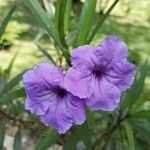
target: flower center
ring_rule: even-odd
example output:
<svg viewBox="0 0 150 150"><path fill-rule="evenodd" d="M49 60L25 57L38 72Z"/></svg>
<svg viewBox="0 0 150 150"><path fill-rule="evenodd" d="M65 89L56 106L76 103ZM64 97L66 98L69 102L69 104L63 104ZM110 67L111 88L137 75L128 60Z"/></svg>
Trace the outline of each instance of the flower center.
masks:
<svg viewBox="0 0 150 150"><path fill-rule="evenodd" d="M67 93L65 89L64 89L61 88L57 90L57 95L62 98L67 95Z"/></svg>
<svg viewBox="0 0 150 150"><path fill-rule="evenodd" d="M104 72L103 70L98 68L94 68L92 72L95 77L101 77Z"/></svg>

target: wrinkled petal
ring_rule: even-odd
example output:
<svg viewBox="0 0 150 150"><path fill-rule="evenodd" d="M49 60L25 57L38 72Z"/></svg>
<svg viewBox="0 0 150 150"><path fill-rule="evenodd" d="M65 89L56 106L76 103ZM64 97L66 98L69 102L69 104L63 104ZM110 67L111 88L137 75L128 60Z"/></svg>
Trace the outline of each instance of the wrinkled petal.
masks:
<svg viewBox="0 0 150 150"><path fill-rule="evenodd" d="M63 70L59 67L54 67L53 70L52 70L50 75L53 81L53 82L57 82L60 86L63 86L64 78Z"/></svg>
<svg viewBox="0 0 150 150"><path fill-rule="evenodd" d="M110 36L108 37L101 42L96 48L96 54L100 62L105 62L106 65L107 63L107 67L110 66L111 66L116 63L123 60L126 60L127 56L127 49L128 51L126 44L120 39L116 36Z"/></svg>
<svg viewBox="0 0 150 150"><path fill-rule="evenodd" d="M37 115L41 115L45 114L49 107L49 102L53 100L56 96L56 95L53 90L54 88L55 87L63 81L62 73L57 67L53 67L47 63L41 63L25 73L23 77L23 82L25 87L26 95L27 93L27 98L25 102L25 108L33 113Z"/></svg>
<svg viewBox="0 0 150 150"><path fill-rule="evenodd" d="M66 100L67 100L67 102L68 108L69 108L72 115L74 124L80 125L83 124L86 119L85 110L85 101L83 99L79 99L78 97L73 96L70 94Z"/></svg>
<svg viewBox="0 0 150 150"><path fill-rule="evenodd" d="M110 82L114 84L122 91L123 91L129 88L132 84L134 80L135 69L135 65L133 65L133 64L126 61L121 61L123 62L116 63L107 73L106 79Z"/></svg>
<svg viewBox="0 0 150 150"><path fill-rule="evenodd" d="M94 92L92 96L91 97L86 99L86 105L93 110L99 110L108 111L112 111L118 106L120 99L121 93L119 89L117 87L110 83L104 78L103 77L100 81L96 80L93 80L93 85L94 83L93 89L94 87Z"/></svg>
<svg viewBox="0 0 150 150"><path fill-rule="evenodd" d="M73 124L73 120L69 111L67 108L66 102L64 101L55 100L51 102L48 110L45 115L42 115L41 118L42 121L45 125L50 126L58 130L59 133L63 133L63 134L69 130L69 129Z"/></svg>
<svg viewBox="0 0 150 150"><path fill-rule="evenodd" d="M47 100L43 102L44 101L37 102L37 104L34 100L30 99L27 98L25 102L25 109L30 111L34 114L40 115L44 115L47 110L48 110L49 106L49 101Z"/></svg>
<svg viewBox="0 0 150 150"><path fill-rule="evenodd" d="M91 96L91 95L93 92L93 90L91 86L91 76L90 74L81 72L73 68L71 68L67 71L64 82L65 86L66 89L74 95L79 97L81 98L85 98Z"/></svg>
<svg viewBox="0 0 150 150"><path fill-rule="evenodd" d="M74 97L71 95L68 96L62 100L60 100L56 99L55 101L51 102L49 109L45 115L41 116L41 120L48 126L50 126L58 130L58 132L63 134L66 133L73 124L82 124L85 120L84 104L83 101L76 97Z"/></svg>
<svg viewBox="0 0 150 150"><path fill-rule="evenodd" d="M77 69L81 70L93 67L94 63L93 65L93 61L97 60L96 58L95 51L96 53L95 48L95 47L88 45L83 45L85 46L81 46L75 49L73 49L73 51L71 55L72 65Z"/></svg>

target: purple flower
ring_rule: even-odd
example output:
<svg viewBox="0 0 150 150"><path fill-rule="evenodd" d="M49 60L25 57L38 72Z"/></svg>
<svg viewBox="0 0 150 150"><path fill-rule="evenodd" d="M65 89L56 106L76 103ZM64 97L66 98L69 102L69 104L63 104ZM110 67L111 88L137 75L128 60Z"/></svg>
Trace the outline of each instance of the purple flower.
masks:
<svg viewBox="0 0 150 150"><path fill-rule="evenodd" d="M26 109L31 111L32 113L37 115L40 116L41 120L48 126L49 126L53 127L57 129L59 133L64 133L74 124L82 124L85 120L84 101L74 96L65 90L64 85L64 75L62 70L58 67L54 67L50 65L47 63L41 63L32 69L28 71L24 74L23 79L24 84L27 95L25 106Z"/></svg>
<svg viewBox="0 0 150 150"><path fill-rule="evenodd" d="M72 93L72 94L81 98L86 98L86 105L90 107L91 109L96 110L100 110L111 111L115 109L118 105L120 100L121 92L125 90L130 87L133 82L134 78L135 66L127 61L127 47L118 37L114 36L110 36L104 40L101 44L95 47L89 45L85 45L77 48L73 50L72 55L72 63L73 67L72 67L67 71L65 79L65 85L68 91Z"/></svg>

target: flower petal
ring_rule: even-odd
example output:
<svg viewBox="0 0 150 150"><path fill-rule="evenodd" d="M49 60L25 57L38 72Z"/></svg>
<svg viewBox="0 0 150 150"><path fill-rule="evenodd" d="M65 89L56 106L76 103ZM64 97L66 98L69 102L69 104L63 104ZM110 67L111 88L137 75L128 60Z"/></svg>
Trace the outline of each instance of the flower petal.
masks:
<svg viewBox="0 0 150 150"><path fill-rule="evenodd" d="M54 87L58 86L61 82L62 81L63 83L63 74L57 67L53 67L47 63L41 63L25 73L23 77L23 81L27 95L27 98L25 104L25 108L33 113L34 113L37 115L44 115L48 109L49 107L49 102L53 100L56 96L56 95L53 90Z"/></svg>
<svg viewBox="0 0 150 150"><path fill-rule="evenodd" d="M108 111L112 111L118 106L120 99L121 93L119 89L117 87L110 83L104 78L103 78L99 81L97 80L93 81L94 94L89 98L86 99L86 105L92 109L93 110L99 110Z"/></svg>
<svg viewBox="0 0 150 150"><path fill-rule="evenodd" d="M50 105L49 109L45 115L41 116L41 120L47 125L52 127L58 130L59 133L66 133L73 124L78 124L78 125L83 123L84 122L86 118L85 113L85 105L84 101L78 98L79 97L74 97L74 96L68 93L68 95L62 99L61 100L56 98L53 102L50 103Z"/></svg>
<svg viewBox="0 0 150 150"><path fill-rule="evenodd" d="M133 66L133 64L126 61L121 61L123 62L116 63L107 73L106 79L110 82L111 82L117 86L121 91L123 91L129 88L132 84L134 80L135 68L136 68L134 64Z"/></svg>
<svg viewBox="0 0 150 150"><path fill-rule="evenodd" d="M93 90L90 84L91 84L90 79L91 81L91 75L85 72L84 74L77 70L72 67L72 68L69 69L66 74L64 82L65 85L64 85L67 90L75 96L77 96L81 98L85 98L91 96L93 92Z"/></svg>
<svg viewBox="0 0 150 150"><path fill-rule="evenodd" d="M99 61L107 62L107 67L108 65L108 64L112 66L114 64L122 60L126 60L127 54L127 47L125 43L120 39L116 36L110 36L108 37L101 42L96 48L96 54L99 59Z"/></svg>
<svg viewBox="0 0 150 150"><path fill-rule="evenodd" d="M39 103L37 100L37 104L34 100L33 98L33 100L28 98L27 97L25 104L25 109L31 111L31 113L39 115L44 115L47 110L48 110L49 106L49 101L47 100L43 101L45 102L40 101Z"/></svg>
<svg viewBox="0 0 150 150"><path fill-rule="evenodd" d="M91 68L94 64L93 65L93 60L97 59L96 58L95 51L96 53L95 48L95 47L88 45L83 45L85 46L81 46L75 49L73 49L73 51L71 55L71 58L73 67L75 67L77 69L82 70L86 68Z"/></svg>
<svg viewBox="0 0 150 150"><path fill-rule="evenodd" d="M85 109L85 102L84 100L74 96L70 94L66 100L67 100L67 102L68 108L69 108L72 115L74 124L81 125L86 120Z"/></svg>
<svg viewBox="0 0 150 150"><path fill-rule="evenodd" d="M69 109L68 109L66 101L57 99L55 99L55 100L51 102L48 110L45 115L40 116L42 121L45 125L50 126L58 130L58 132L63 134L66 133L73 124L73 119Z"/></svg>

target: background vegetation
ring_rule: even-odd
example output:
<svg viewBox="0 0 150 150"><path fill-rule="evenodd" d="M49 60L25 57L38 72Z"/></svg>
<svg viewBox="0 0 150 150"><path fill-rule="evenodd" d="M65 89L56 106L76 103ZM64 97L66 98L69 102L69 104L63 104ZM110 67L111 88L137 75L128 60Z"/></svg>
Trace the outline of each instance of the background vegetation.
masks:
<svg viewBox="0 0 150 150"><path fill-rule="evenodd" d="M133 0L120 0L113 9L102 26L103 19L106 15L108 10L114 2L114 0L98 0L95 6L96 0L87 0L81 2L80 0L67 0L67 6L64 13L59 7L66 4L59 5L59 1L49 0L39 0L39 5L43 8L50 20L54 21L60 35L60 41L56 42L55 37L47 24L52 24L45 18L40 18L40 10L34 0L19 1L11 0L0 0L0 150L4 148L17 150L26 149L31 149L45 150L53 145L54 150L61 148L70 150L79 149L91 149L122 150L146 150L150 149L150 67L149 63L150 57L150 0L139 1ZM62 50L68 47L70 51L74 47L84 44L89 41L94 29L96 25L101 28L96 32L96 36L92 39L91 44L96 45L106 36L114 34L123 39L128 46L129 50L129 60L137 65L137 75L133 86L127 92L123 93L120 107L112 113L98 111L94 112L87 110L87 122L81 126L74 127L65 135L60 135L50 128L45 127L35 116L24 110L24 102L25 96L21 81L23 72L40 62L46 60L63 67L66 68L67 64ZM9 136L13 137L13 148L8 148L7 137ZM63 22L64 29L61 28ZM81 22L86 24L80 24Z"/></svg>

